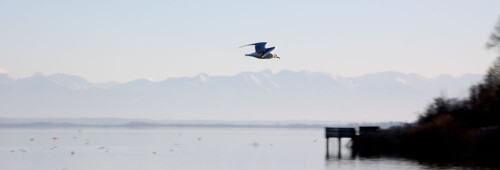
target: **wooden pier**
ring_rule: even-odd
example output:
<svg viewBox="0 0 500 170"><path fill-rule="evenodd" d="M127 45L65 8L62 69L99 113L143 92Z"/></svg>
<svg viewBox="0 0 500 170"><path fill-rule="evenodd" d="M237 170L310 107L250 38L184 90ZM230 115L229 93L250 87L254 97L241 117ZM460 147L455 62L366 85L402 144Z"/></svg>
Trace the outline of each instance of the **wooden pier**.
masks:
<svg viewBox="0 0 500 170"><path fill-rule="evenodd" d="M329 156L329 138L338 138L338 144L339 154L340 156L341 144L341 138L349 138L353 139L362 138L371 138L379 136L380 128L381 127L375 126L363 126L359 127L359 135L356 134L356 132L355 128L350 128L330 127L325 127L326 146L327 156L328 158Z"/></svg>
<svg viewBox="0 0 500 170"><path fill-rule="evenodd" d="M326 127L325 130L326 143L327 157L329 156L329 138L338 138L339 144L338 143L339 151L340 153L341 145L341 138L353 138L356 134L356 132L354 128L338 128Z"/></svg>
<svg viewBox="0 0 500 170"><path fill-rule="evenodd" d="M362 137L366 137L368 138L373 137L377 137L380 133L381 132L380 127L376 126L363 126L359 127L359 136Z"/></svg>

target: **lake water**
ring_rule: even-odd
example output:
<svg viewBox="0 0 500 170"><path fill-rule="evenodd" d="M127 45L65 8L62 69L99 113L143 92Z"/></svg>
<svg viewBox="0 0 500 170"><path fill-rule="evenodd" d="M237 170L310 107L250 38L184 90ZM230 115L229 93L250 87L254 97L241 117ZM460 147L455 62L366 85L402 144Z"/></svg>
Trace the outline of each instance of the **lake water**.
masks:
<svg viewBox="0 0 500 170"><path fill-rule="evenodd" d="M353 155L345 145L350 139L342 139L343 147L339 155L337 140L331 140L330 158L326 158L326 149L323 129L283 129L261 128L101 128L64 129L0 129L0 169L13 170L31 170L35 169L56 170L103 170L174 169L212 169L223 170L246 169L271 170L284 169L288 170L323 169L428 169L443 168L448 169L461 168L451 165L435 165L402 158L386 157L361 157Z"/></svg>

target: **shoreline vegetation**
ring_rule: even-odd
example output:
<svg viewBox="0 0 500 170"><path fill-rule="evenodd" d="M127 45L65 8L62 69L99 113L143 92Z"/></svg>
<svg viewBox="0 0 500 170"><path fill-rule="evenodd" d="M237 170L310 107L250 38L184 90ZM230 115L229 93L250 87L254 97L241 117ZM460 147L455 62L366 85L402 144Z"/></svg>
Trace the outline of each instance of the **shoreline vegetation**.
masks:
<svg viewBox="0 0 500 170"><path fill-rule="evenodd" d="M498 161L500 161L500 55L488 70L482 82L470 88L468 97L462 99L450 98L443 96L436 98L419 117L415 123L392 127L379 131L377 136L366 138L360 138L358 137L353 139L352 149L360 154L377 154L388 155L395 154L411 158L424 159L431 161L451 159L465 164L470 163L469 158L473 157L476 161L487 162L486 165L490 166L499 167ZM500 19L494 30L486 47L489 49L494 48L500 52Z"/></svg>

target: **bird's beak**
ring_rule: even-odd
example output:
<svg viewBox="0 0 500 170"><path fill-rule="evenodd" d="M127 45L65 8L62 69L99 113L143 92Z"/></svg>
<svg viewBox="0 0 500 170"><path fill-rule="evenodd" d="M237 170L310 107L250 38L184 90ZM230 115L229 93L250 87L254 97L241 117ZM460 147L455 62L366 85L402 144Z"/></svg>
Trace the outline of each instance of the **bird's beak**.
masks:
<svg viewBox="0 0 500 170"><path fill-rule="evenodd" d="M276 57L279 59L280 59L280 57Z"/></svg>

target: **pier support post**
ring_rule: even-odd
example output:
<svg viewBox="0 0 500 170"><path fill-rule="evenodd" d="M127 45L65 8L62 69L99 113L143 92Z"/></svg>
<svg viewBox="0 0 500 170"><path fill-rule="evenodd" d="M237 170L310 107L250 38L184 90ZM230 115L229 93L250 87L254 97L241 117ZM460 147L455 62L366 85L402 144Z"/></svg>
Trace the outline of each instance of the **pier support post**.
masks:
<svg viewBox="0 0 500 170"><path fill-rule="evenodd" d="M337 155L340 160L341 156L341 137L339 137L338 140L338 155Z"/></svg>
<svg viewBox="0 0 500 170"><path fill-rule="evenodd" d="M341 146L341 137L338 137L338 146L339 144L338 148L340 152Z"/></svg>
<svg viewBox="0 0 500 170"><path fill-rule="evenodd" d="M329 156L329 138L326 138L326 155L328 159Z"/></svg>

